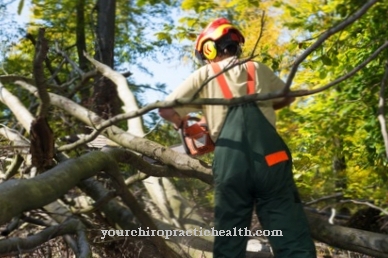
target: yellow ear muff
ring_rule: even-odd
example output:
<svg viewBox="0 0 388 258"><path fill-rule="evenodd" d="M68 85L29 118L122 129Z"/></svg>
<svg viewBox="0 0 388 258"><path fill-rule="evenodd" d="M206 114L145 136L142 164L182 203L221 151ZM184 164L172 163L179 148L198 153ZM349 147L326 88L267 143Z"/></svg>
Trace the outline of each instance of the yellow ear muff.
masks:
<svg viewBox="0 0 388 258"><path fill-rule="evenodd" d="M203 51L202 51L205 58L209 60L213 60L217 55L217 50L216 45L214 41L206 41L203 46Z"/></svg>

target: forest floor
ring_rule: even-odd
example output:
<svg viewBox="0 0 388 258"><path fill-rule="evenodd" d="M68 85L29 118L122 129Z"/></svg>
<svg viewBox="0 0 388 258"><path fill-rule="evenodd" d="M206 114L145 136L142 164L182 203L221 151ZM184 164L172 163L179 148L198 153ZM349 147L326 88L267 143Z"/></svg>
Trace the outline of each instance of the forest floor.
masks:
<svg viewBox="0 0 388 258"><path fill-rule="evenodd" d="M97 258L165 258L157 250L149 239L137 237L119 237L101 240L101 231L97 230L87 230L88 239L92 249L93 257ZM48 241L34 249L26 252L4 255L0 255L0 257L12 258L16 257L21 258L64 258L66 257L71 258L76 257L66 241L61 236ZM372 257L331 247L323 243L316 242L317 258L374 258ZM264 247L258 252L250 252L246 258L268 258L273 257L268 241L265 237L255 238ZM27 225L18 229L7 236L7 238L14 237L26 237L37 233L42 230L42 227ZM203 209L198 211L203 216L204 220L211 225L213 218L213 212L209 209ZM252 223L252 230L262 229L255 215L253 216ZM96 228L104 228L105 223L98 218L94 218L93 223ZM0 228L0 232L4 232L4 228ZM0 236L0 240L6 237ZM206 258L203 254L201 258Z"/></svg>
<svg viewBox="0 0 388 258"><path fill-rule="evenodd" d="M332 247L324 243L319 242L315 242L317 253L317 258L373 258L373 257L362 254L357 253ZM203 215L204 220L210 224L213 220L213 213L211 209L203 209L198 212ZM251 227L252 230L257 230L262 228L256 216L257 215L253 215ZM262 238L257 238L265 247L263 252L271 252L270 245L265 237L260 237ZM268 256L259 256L262 257L273 257L272 253ZM255 256L249 256L253 258L257 256Z"/></svg>

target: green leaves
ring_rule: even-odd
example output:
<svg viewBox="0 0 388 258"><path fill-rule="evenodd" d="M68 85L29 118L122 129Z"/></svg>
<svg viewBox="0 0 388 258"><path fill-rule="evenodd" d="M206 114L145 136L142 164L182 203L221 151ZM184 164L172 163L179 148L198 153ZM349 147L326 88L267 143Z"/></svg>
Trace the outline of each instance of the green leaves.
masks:
<svg viewBox="0 0 388 258"><path fill-rule="evenodd" d="M24 7L24 0L20 0L19 4L18 5L17 14L20 15L21 15L23 7Z"/></svg>
<svg viewBox="0 0 388 258"><path fill-rule="evenodd" d="M165 40L169 43L167 44L171 44L172 42L172 40L171 35L165 32L159 32L154 34L157 38L157 40L161 41L163 40Z"/></svg>
<svg viewBox="0 0 388 258"><path fill-rule="evenodd" d="M332 60L326 55L322 55L324 56L321 56L322 63L327 66L330 66L332 64Z"/></svg>

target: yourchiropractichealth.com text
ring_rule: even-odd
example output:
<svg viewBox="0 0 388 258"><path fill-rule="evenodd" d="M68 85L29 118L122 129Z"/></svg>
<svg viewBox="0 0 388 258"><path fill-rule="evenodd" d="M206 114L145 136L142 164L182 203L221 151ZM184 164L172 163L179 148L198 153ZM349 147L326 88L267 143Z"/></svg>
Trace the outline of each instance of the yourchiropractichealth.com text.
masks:
<svg viewBox="0 0 388 258"><path fill-rule="evenodd" d="M201 226L198 230L197 228L184 230L180 230L176 229L172 230L151 230L148 226L146 230L140 227L139 228L130 230L121 230L111 229L101 230L102 235L100 239L105 239L106 236L112 237L116 236L123 237L127 237L131 236L133 237L137 236L141 237L148 236L159 236L168 239L173 236L176 237L183 236L200 236L198 237L207 236L247 236L251 237L266 236L283 236L282 230L258 230L252 231L247 228L242 229L240 228L234 228L231 230L217 230L213 227L209 229L203 229Z"/></svg>

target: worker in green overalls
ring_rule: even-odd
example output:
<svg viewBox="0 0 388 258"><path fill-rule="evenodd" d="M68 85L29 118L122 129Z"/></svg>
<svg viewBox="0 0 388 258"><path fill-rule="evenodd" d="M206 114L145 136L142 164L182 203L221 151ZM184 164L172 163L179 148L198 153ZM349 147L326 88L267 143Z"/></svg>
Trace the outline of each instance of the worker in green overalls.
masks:
<svg viewBox="0 0 388 258"><path fill-rule="evenodd" d="M158 111L162 117L173 123L176 128L180 127L183 119L188 113L202 110L206 118L211 137L215 144L213 171L215 186L215 230L230 230L249 229L251 223L253 208L256 207L256 213L264 230L282 230L282 236L268 236L275 257L294 258L316 258L315 246L310 234L308 223L293 179L291 154L288 148L275 129L275 110L288 105L295 99L284 98L230 106L218 105L205 105L200 108L188 105L174 108L162 108ZM168 96L167 100L197 96L201 98L224 98L228 99L254 93L267 93L282 90L285 84L264 64L252 61L235 65L241 52L241 46L244 42L244 38L240 31L225 18L219 18L209 24L197 38L195 50L196 57L207 64L194 72L175 90ZM248 236L221 236L215 237L213 253L215 258L244 258ZM202 87L205 81L224 70L226 71Z"/></svg>

